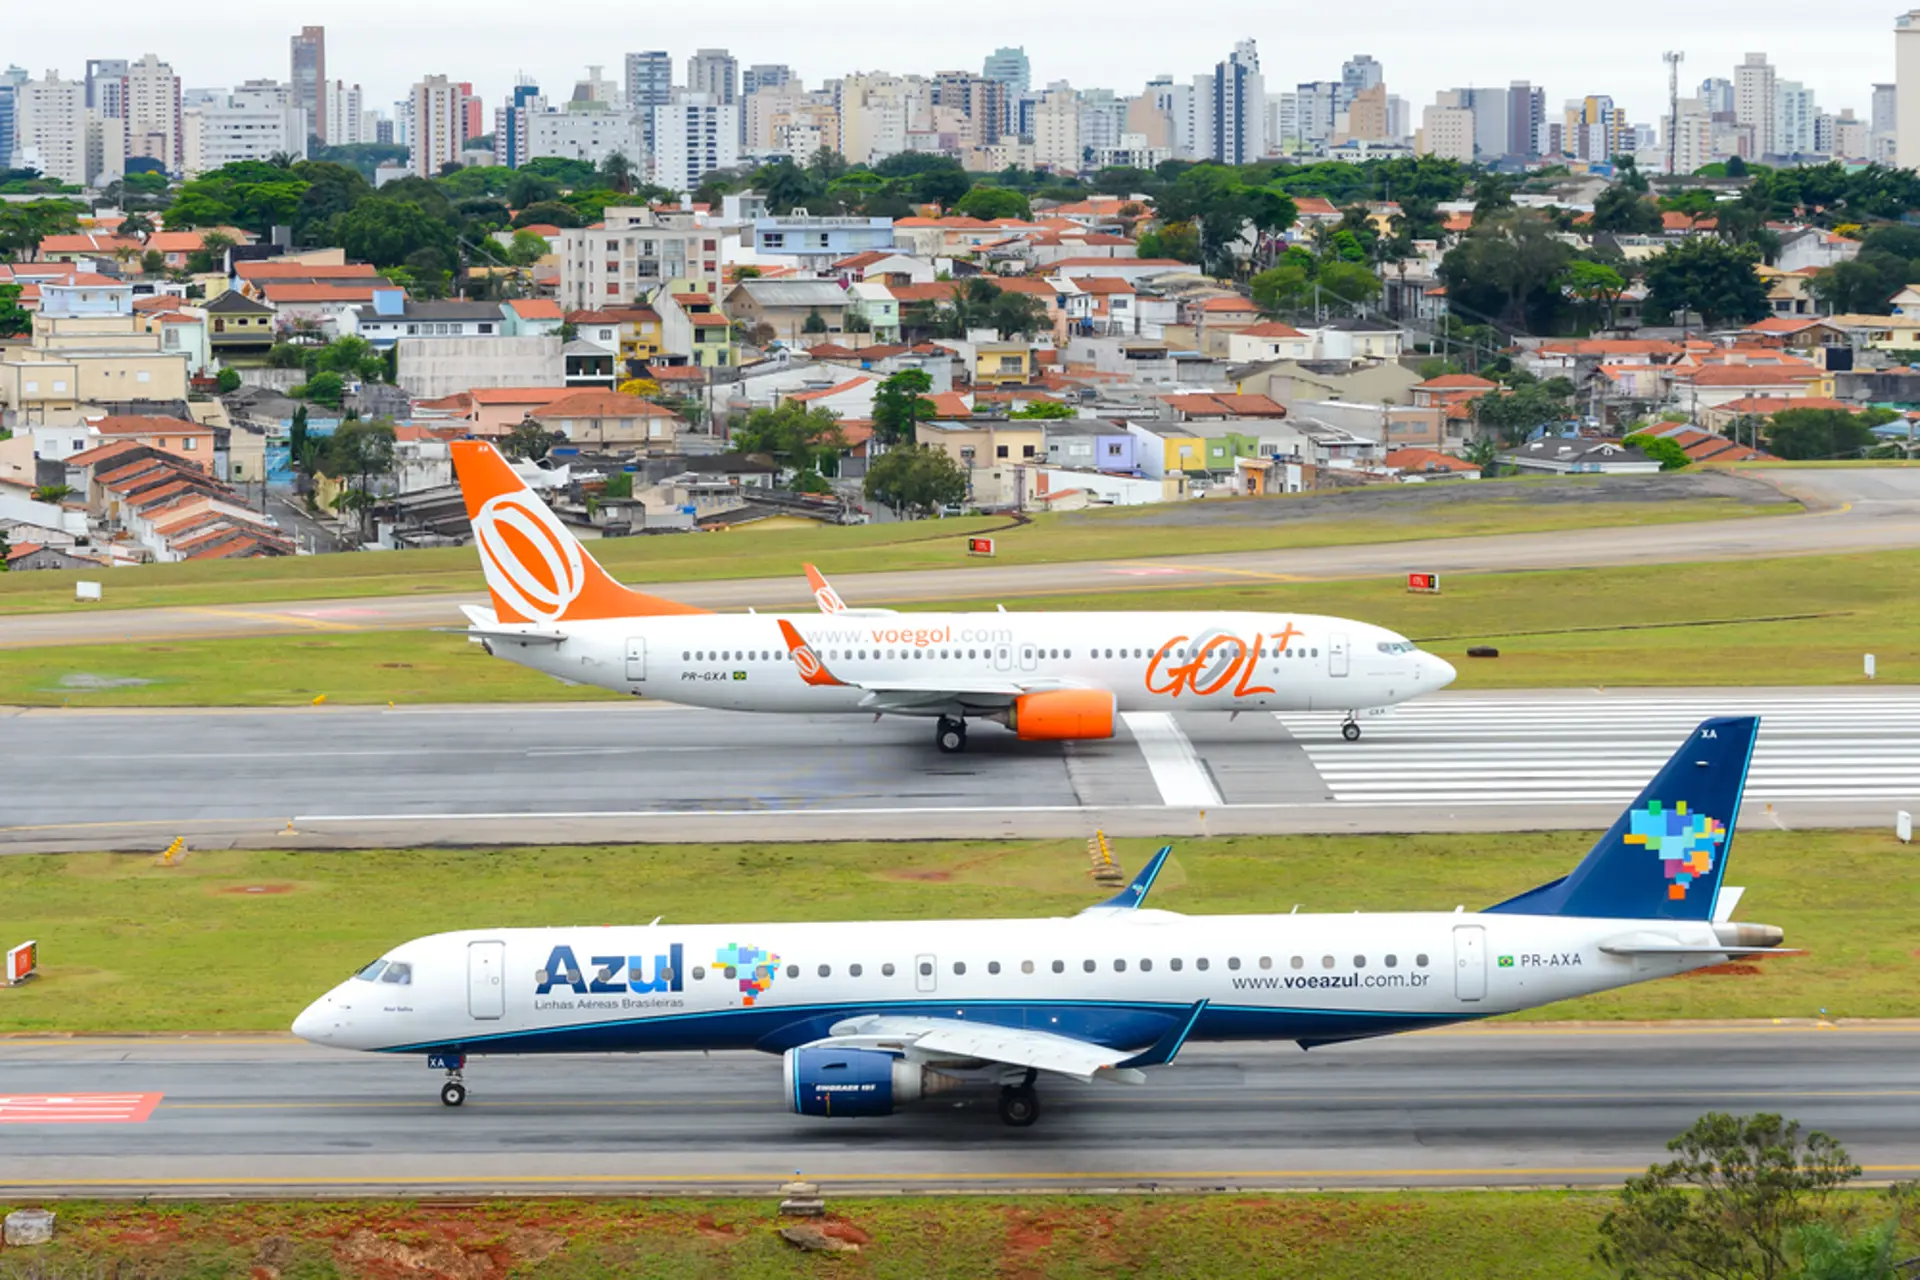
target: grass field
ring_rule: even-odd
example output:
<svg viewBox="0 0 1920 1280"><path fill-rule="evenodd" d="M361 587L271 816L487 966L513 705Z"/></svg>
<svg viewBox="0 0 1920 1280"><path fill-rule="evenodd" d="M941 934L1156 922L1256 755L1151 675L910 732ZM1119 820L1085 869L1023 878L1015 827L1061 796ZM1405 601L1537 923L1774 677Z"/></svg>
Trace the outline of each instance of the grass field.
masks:
<svg viewBox="0 0 1920 1280"><path fill-rule="evenodd" d="M1862 653L1875 652L1881 682L1920 682L1920 552L1450 576L1440 596L1410 596L1392 579L1288 584L1249 579L1242 585L1181 590L1157 585L1147 589L1023 600L1022 608L1121 610L1195 608L1320 612L1392 626L1455 662L1463 689L1606 685L1685 686L1863 683ZM0 662L0 704L89 706L298 705L319 696L344 703L613 699L623 695L566 685L486 654L457 634L373 632L10 650ZM1468 645L1494 643L1503 656L1490 662L1464 659ZM150 680L134 687L87 689L75 681ZM991 601L961 602L954 607L992 608Z"/></svg>
<svg viewBox="0 0 1920 1280"><path fill-rule="evenodd" d="M1589 1259L1597 1225L1612 1197L1593 1193L1411 1193L1370 1195L1279 1195L830 1200L832 1229L862 1245L859 1255L809 1256L782 1241L770 1201L622 1201L499 1203L441 1208L407 1204L62 1204L53 1246L0 1253L0 1277L122 1275L161 1280L254 1274L296 1278L414 1275L594 1280L634 1277L774 1278L831 1275L916 1280L1245 1277L1377 1280L1382 1277L1471 1276L1489 1280L1576 1279L1600 1274ZM1879 1211L1881 1198L1861 1192L1857 1199Z"/></svg>
<svg viewBox="0 0 1920 1280"><path fill-rule="evenodd" d="M772 915L797 920L1069 915L1095 899L1079 841L923 843L360 852L192 852L184 866L162 869L147 855L26 856L0 859L0 897L11 933L40 940L43 977L19 988L0 988L0 1027L23 1031L278 1030L329 984L401 940L445 929L627 920L751 921ZM1742 916L1785 927L1789 944L1809 952L1553 1006L1526 1016L1545 1020L1912 1015L1920 964L1911 925L1920 915L1920 870L1889 832L1742 832L1730 882L1748 886ZM1590 833L1220 838L1182 843L1154 891L1161 907L1197 914L1258 911L1442 910L1487 905L1568 871L1592 841ZM1149 842L1118 841L1119 856L1129 868L1144 862Z"/></svg>
<svg viewBox="0 0 1920 1280"><path fill-rule="evenodd" d="M1041 563L1369 543L1422 538L1698 521L1798 512L1793 501L1749 503L1726 497L1698 496L1650 502L1599 502L1576 480L1570 490L1545 490L1538 481L1499 481L1447 502L1443 521L1419 495L1404 503L1358 502L1338 493L1279 499L1211 500L1204 518L1164 524L1165 508L1139 507L1036 517L1017 529L999 516L819 529L617 539L594 544L594 553L615 576L633 584L798 575L802 561L813 561L829 574L939 568L966 569L965 538L992 530L997 540L995 564ZM484 588L473 549L463 547L400 552L146 566L112 571L105 580L111 607L183 606L477 591ZM75 609L73 581L102 575L95 571L0 575L0 611L37 612ZM1581 493L1580 501L1539 501L1543 492ZM1283 520L1258 505L1288 503Z"/></svg>

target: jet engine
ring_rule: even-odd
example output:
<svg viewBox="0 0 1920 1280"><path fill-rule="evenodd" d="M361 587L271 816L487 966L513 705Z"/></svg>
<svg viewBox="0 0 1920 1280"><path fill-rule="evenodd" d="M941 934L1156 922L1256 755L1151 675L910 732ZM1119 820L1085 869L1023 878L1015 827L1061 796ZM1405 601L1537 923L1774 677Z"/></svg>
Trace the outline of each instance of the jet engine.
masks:
<svg viewBox="0 0 1920 1280"><path fill-rule="evenodd" d="M958 1079L881 1050L856 1048L838 1049L828 1046L805 1046L789 1050L782 1056L787 1108L798 1114L831 1117L887 1116L897 1106L957 1086Z"/></svg>
<svg viewBox="0 0 1920 1280"><path fill-rule="evenodd" d="M993 717L1013 729L1022 741L1047 741L1107 739L1114 736L1116 698L1110 691L1095 689L1063 689L1021 695L1007 712Z"/></svg>

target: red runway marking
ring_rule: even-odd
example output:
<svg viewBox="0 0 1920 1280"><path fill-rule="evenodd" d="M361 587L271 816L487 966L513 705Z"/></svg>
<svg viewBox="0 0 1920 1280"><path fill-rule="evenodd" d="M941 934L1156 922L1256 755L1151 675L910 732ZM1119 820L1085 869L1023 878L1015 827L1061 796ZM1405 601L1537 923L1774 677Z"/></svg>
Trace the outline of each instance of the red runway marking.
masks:
<svg viewBox="0 0 1920 1280"><path fill-rule="evenodd" d="M146 1121L164 1095L159 1093L76 1094L0 1095L0 1124L97 1123L137 1123Z"/></svg>

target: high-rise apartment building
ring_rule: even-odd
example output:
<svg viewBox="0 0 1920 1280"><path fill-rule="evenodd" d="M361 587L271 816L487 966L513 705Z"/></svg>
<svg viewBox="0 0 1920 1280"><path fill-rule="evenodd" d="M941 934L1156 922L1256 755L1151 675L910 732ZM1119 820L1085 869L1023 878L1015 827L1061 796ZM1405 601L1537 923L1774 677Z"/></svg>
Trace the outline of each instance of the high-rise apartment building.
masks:
<svg viewBox="0 0 1920 1280"><path fill-rule="evenodd" d="M1081 105L1078 95L1070 88L1063 86L1047 90L1035 110L1033 127L1034 165L1058 173L1077 173L1082 166Z"/></svg>
<svg viewBox="0 0 1920 1280"><path fill-rule="evenodd" d="M497 111L495 125L495 145L496 163L508 168L517 168L532 157L527 149L529 112L545 110L546 102L537 85L522 75L504 106ZM643 158L635 158L637 163L643 163Z"/></svg>
<svg viewBox="0 0 1920 1280"><path fill-rule="evenodd" d="M1518 158L1532 158L1541 154L1542 142L1541 132L1546 120L1545 89L1532 86L1526 81L1513 81L1507 90L1506 107L1506 154Z"/></svg>
<svg viewBox="0 0 1920 1280"><path fill-rule="evenodd" d="M1005 132L1008 115L1008 89L1004 82L979 76L963 71L945 71L936 74L933 81L933 106L947 108L959 114L965 122L960 141L961 147L988 147L998 143Z"/></svg>
<svg viewBox="0 0 1920 1280"><path fill-rule="evenodd" d="M290 39L290 81L294 106L303 112L309 123L309 132L319 136L322 142L330 141L324 131L326 123L324 89L327 79L325 48L325 29L321 26L306 26Z"/></svg>
<svg viewBox="0 0 1920 1280"><path fill-rule="evenodd" d="M636 176L645 174L647 159L644 135L638 116L631 112L600 109L571 109L560 111L528 112L525 116L527 158L562 157L601 166L615 153L625 158Z"/></svg>
<svg viewBox="0 0 1920 1280"><path fill-rule="evenodd" d="M933 88L923 77L860 73L841 78L836 90L844 157L854 164L871 164L907 150L909 133L926 127L933 102Z"/></svg>
<svg viewBox="0 0 1920 1280"><path fill-rule="evenodd" d="M125 59L90 59L86 64L86 106L104 117L124 118L123 81L129 70L129 62Z"/></svg>
<svg viewBox="0 0 1920 1280"><path fill-rule="evenodd" d="M1508 90L1489 88L1461 88L1453 91L1459 105L1471 110L1474 116L1474 142L1476 155L1481 162L1490 163L1499 160L1508 154L1509 133L1507 120Z"/></svg>
<svg viewBox="0 0 1920 1280"><path fill-rule="evenodd" d="M674 86L673 66L670 54L662 49L625 54L625 90L627 107L640 115L649 153L652 149L653 109L667 104L671 99Z"/></svg>
<svg viewBox="0 0 1920 1280"><path fill-rule="evenodd" d="M13 165L30 166L63 183L89 186L94 175L88 173L88 121L84 81L60 79L57 71L48 70L43 77L15 87L15 138L12 150Z"/></svg>
<svg viewBox="0 0 1920 1280"><path fill-rule="evenodd" d="M668 284L712 293L719 284L719 232L645 207L607 207L602 228L563 230L552 245L560 263L558 302L568 310L591 309L643 303ZM674 103L656 109L670 113ZM730 112L734 107L715 107Z"/></svg>
<svg viewBox="0 0 1920 1280"><path fill-rule="evenodd" d="M1128 103L1109 89L1088 89L1079 92L1079 141L1083 152L1094 149L1111 149L1120 146L1120 139L1128 130L1126 124Z"/></svg>
<svg viewBox="0 0 1920 1280"><path fill-rule="evenodd" d="M364 96L360 84L349 85L342 81L327 81L324 87L325 127L315 133L332 146L356 145L374 141L364 133ZM306 139L302 136L298 152L305 155Z"/></svg>
<svg viewBox="0 0 1920 1280"><path fill-rule="evenodd" d="M748 120L744 103L756 93L765 90L777 90L797 83L790 67L784 64L756 64L747 68L741 73L740 96L739 101L742 106L739 116L741 128L741 141L744 146L748 139Z"/></svg>
<svg viewBox="0 0 1920 1280"><path fill-rule="evenodd" d="M272 81L249 81L229 93L217 95L215 102L183 110L184 153L183 172L188 178L241 161L266 161L280 152L303 158L307 153L306 114L293 105L291 87Z"/></svg>
<svg viewBox="0 0 1920 1280"><path fill-rule="evenodd" d="M1216 65L1214 76L1213 109L1214 158L1225 164L1241 165L1254 163L1266 155L1267 100L1255 40L1238 41L1228 59Z"/></svg>
<svg viewBox="0 0 1920 1280"><path fill-rule="evenodd" d="M159 162L171 173L179 173L184 159L181 81L170 65L150 53L130 65L122 81L125 101L124 155L128 158L146 158Z"/></svg>
<svg viewBox="0 0 1920 1280"><path fill-rule="evenodd" d="M464 87L445 76L428 76L414 85L406 109L408 123L406 143L411 148L410 167L415 176L430 178L436 177L445 164L458 162L465 137L467 92Z"/></svg>
<svg viewBox="0 0 1920 1280"><path fill-rule="evenodd" d="M10 82L0 81L0 166L11 167L15 141L17 110L16 96L18 87Z"/></svg>
<svg viewBox="0 0 1920 1280"><path fill-rule="evenodd" d="M1462 90L1439 92L1434 103L1423 109L1421 127L1415 143L1417 153L1468 163L1474 160L1475 132L1474 110L1461 99Z"/></svg>
<svg viewBox="0 0 1920 1280"><path fill-rule="evenodd" d="M1895 161L1895 143L1897 123L1897 92L1894 84L1874 84L1868 125L1867 158L1877 163L1892 165Z"/></svg>
<svg viewBox="0 0 1920 1280"><path fill-rule="evenodd" d="M1702 98L1681 98L1677 105L1677 117L1671 113L1663 118L1663 125L1674 156L1674 173L1690 174L1715 161L1714 147L1715 125L1708 102Z"/></svg>
<svg viewBox="0 0 1920 1280"><path fill-rule="evenodd" d="M1361 93L1384 84L1384 72L1381 64L1369 54L1357 54L1342 65L1342 106L1347 106Z"/></svg>
<svg viewBox="0 0 1920 1280"><path fill-rule="evenodd" d="M726 49L700 49L688 60L686 91L690 94L703 95L711 99L712 105L723 106L737 106L739 99L739 63Z"/></svg>
<svg viewBox="0 0 1920 1280"><path fill-rule="evenodd" d="M460 96L459 102L460 134L458 150L464 150L465 139L480 137L484 134L485 122L484 102L475 94L471 82L458 82L455 86Z"/></svg>
<svg viewBox="0 0 1920 1280"><path fill-rule="evenodd" d="M1731 119L1735 110L1735 89L1733 81L1718 77L1711 77L1702 81L1699 91L1699 97L1710 116L1724 115Z"/></svg>
<svg viewBox="0 0 1920 1280"><path fill-rule="evenodd" d="M1384 83L1377 83L1359 91L1349 105L1346 117L1347 123L1345 133L1346 138L1370 142L1393 140L1387 92Z"/></svg>
<svg viewBox="0 0 1920 1280"><path fill-rule="evenodd" d="M1007 87L1009 96L1015 96L1027 92L1031 87L1030 63L1023 47L1003 47L994 50L983 62L982 78L998 81Z"/></svg>
<svg viewBox="0 0 1920 1280"><path fill-rule="evenodd" d="M739 110L737 104L716 102L711 94L677 91L672 102L654 109L654 148L652 158L654 183L685 196L698 188L709 173L738 164Z"/></svg>
<svg viewBox="0 0 1920 1280"><path fill-rule="evenodd" d="M1895 54L1896 74L1894 104L1895 125L1894 132L1896 162L1900 168L1920 169L1920 10L1913 10L1895 18Z"/></svg>
<svg viewBox="0 0 1920 1280"><path fill-rule="evenodd" d="M1814 92L1799 82L1781 80L1776 87L1774 138L1775 155L1798 156L1829 153L1818 144L1816 124L1820 114Z"/></svg>
<svg viewBox="0 0 1920 1280"><path fill-rule="evenodd" d="M1753 131L1753 152L1749 159L1760 159L1778 154L1776 128L1778 113L1778 86L1775 70L1764 53L1748 53L1734 72L1734 115L1738 124Z"/></svg>

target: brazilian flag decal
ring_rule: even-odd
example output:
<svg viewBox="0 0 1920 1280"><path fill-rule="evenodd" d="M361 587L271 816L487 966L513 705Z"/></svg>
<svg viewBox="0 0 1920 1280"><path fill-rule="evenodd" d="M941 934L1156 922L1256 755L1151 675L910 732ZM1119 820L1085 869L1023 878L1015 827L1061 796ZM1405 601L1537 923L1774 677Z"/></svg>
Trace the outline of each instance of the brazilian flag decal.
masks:
<svg viewBox="0 0 1920 1280"><path fill-rule="evenodd" d="M1514 967L1515 961L1513 956L1509 955L1503 955L1498 958L1498 966L1501 968L1510 968Z"/></svg>

